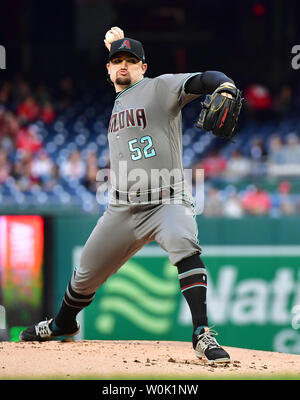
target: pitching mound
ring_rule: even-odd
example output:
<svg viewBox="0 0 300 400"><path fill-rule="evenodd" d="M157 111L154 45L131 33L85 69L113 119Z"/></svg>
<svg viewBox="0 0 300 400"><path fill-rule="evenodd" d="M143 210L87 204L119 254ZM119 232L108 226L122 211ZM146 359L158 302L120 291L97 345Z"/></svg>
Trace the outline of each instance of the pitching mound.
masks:
<svg viewBox="0 0 300 400"><path fill-rule="evenodd" d="M0 342L0 375L2 379L77 379L81 378L114 379L165 379L191 379L224 378L235 379L247 377L260 378L270 378L280 376L288 376L300 379L300 355L295 355L225 347L231 356L231 363L223 365L211 366L204 360L197 359L194 355L190 343L183 342L121 341L98 341L57 341L41 343L37 342Z"/></svg>

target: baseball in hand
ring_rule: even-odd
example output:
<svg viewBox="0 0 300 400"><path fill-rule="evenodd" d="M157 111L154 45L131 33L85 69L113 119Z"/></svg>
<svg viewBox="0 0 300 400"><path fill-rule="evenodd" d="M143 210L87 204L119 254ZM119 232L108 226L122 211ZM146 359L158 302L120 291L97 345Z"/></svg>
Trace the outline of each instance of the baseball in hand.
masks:
<svg viewBox="0 0 300 400"><path fill-rule="evenodd" d="M105 40L109 43L111 44L114 40L115 42L115 37L113 33L109 31L108 31L105 36Z"/></svg>

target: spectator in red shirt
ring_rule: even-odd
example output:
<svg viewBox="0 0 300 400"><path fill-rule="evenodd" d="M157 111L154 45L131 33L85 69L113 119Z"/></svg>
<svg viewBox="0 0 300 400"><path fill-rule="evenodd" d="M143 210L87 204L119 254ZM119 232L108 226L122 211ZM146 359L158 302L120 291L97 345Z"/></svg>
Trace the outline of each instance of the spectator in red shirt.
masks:
<svg viewBox="0 0 300 400"><path fill-rule="evenodd" d="M51 123L54 121L55 117L55 112L51 102L47 101L42 107L40 116L43 121L47 124Z"/></svg>
<svg viewBox="0 0 300 400"><path fill-rule="evenodd" d="M32 125L27 128L21 128L17 136L16 145L17 150L22 150L27 153L32 153L36 152L42 148L42 142L38 135L37 129L36 129L34 125Z"/></svg>
<svg viewBox="0 0 300 400"><path fill-rule="evenodd" d="M246 192L242 199L242 205L246 213L254 215L263 215L268 213L272 207L272 203L270 195L268 193L258 186L253 185L253 186L250 190Z"/></svg>
<svg viewBox="0 0 300 400"><path fill-rule="evenodd" d="M253 110L261 110L270 109L272 106L272 98L268 89L264 86L257 84L251 84L245 91L244 96L247 103L247 107Z"/></svg>
<svg viewBox="0 0 300 400"><path fill-rule="evenodd" d="M35 100L33 96L29 96L18 106L17 111L17 115L22 121L27 122L32 122L36 120L39 116L40 112L40 108L38 103Z"/></svg>
<svg viewBox="0 0 300 400"><path fill-rule="evenodd" d="M227 160L220 154L215 150L213 151L212 151L199 163L196 166L197 169L204 169L204 175L205 179L208 178L216 178L222 176L226 168L227 162Z"/></svg>
<svg viewBox="0 0 300 400"><path fill-rule="evenodd" d="M272 110L273 104L273 100L270 92L268 88L262 85L258 84L252 84L246 88L244 93L245 103L245 107L249 114L257 118L262 121L268 119Z"/></svg>

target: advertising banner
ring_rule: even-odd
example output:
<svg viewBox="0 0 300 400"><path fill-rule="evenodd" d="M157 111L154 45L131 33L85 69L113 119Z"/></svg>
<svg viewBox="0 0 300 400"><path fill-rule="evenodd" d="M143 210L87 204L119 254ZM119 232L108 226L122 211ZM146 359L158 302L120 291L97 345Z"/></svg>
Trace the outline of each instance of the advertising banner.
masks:
<svg viewBox="0 0 300 400"><path fill-rule="evenodd" d="M219 334L222 345L300 354L300 246L269 246L203 246L203 258L208 271L208 310L209 322ZM191 341L192 329L190 312L185 300L180 291L176 267L171 265L165 252L155 245L150 245L145 247L130 260L98 290L94 302L82 312L80 317L83 328L81 337L86 339L133 340L168 340ZM75 247L73 253L73 264L77 266L82 247Z"/></svg>
<svg viewBox="0 0 300 400"><path fill-rule="evenodd" d="M0 290L1 294L0 304L5 307L7 322L9 326L16 325L28 325L36 322L36 318L40 318L43 287L43 278L42 274L44 243L44 222L42 217L38 216L15 216L0 216Z"/></svg>

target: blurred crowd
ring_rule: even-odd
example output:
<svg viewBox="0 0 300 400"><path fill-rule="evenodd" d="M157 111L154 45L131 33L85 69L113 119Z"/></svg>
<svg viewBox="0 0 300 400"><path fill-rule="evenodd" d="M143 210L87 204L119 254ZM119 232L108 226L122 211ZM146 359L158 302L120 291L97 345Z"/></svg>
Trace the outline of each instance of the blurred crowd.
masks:
<svg viewBox="0 0 300 400"><path fill-rule="evenodd" d="M288 181L281 181L278 185L275 191L270 192L259 185L255 184L248 184L245 189L238 191L233 185L228 185L223 190L211 185L206 189L205 200L204 215L208 217L221 217L240 218L246 215L269 215L275 217L283 215L291 215L300 214L300 195L296 193L292 193L292 183Z"/></svg>
<svg viewBox="0 0 300 400"><path fill-rule="evenodd" d="M91 193L97 192L96 175L100 167L98 150L84 152L77 148L73 149L66 158L59 163L46 149L39 127L53 125L61 112L68 109L76 99L76 92L72 78L66 77L59 82L57 89L51 90L44 84L40 84L33 88L22 76L18 76L11 82L6 82L0 85L0 184L13 180L15 186L20 192L25 192L36 186L49 193L61 179L78 181ZM269 214L276 215L283 214L288 215L300 213L300 197L299 188L294 186L293 179L300 176L300 129L284 135L280 132L273 132L266 137L252 136L246 147L236 147L229 152L222 149L211 148L193 164L193 170L204 169L206 186L205 208L204 215L209 216L223 216L240 217L247 214L258 215ZM288 85L283 86L278 95L272 98L266 90L258 85L253 85L248 87L244 94L247 102L246 111L251 115L257 111L271 110L282 116L287 114L292 101L292 95ZM263 179L276 179L278 183L275 191L264 190ZM261 184L252 184L256 181Z"/></svg>
<svg viewBox="0 0 300 400"><path fill-rule="evenodd" d="M246 112L251 116L261 120L274 119L280 119L284 117L292 111L298 111L300 104L300 87L295 86L293 89L291 84L286 83L282 84L274 94L267 86L260 83L254 83L247 86L243 92L243 96L245 100L245 104Z"/></svg>
<svg viewBox="0 0 300 400"><path fill-rule="evenodd" d="M96 152L89 152L84 160L79 150L74 149L66 160L59 164L52 159L50 154L46 151L39 127L41 122L44 127L55 122L58 114L69 107L75 101L75 92L72 78L66 77L61 80L57 91L52 91L43 83L34 88L20 76L17 76L12 83L6 81L0 88L0 184L12 178L16 186L21 191L28 191L34 186L40 186L43 190L50 191L60 178L80 180L90 191L95 191L96 176L98 169L98 158Z"/></svg>
<svg viewBox="0 0 300 400"><path fill-rule="evenodd" d="M243 153L240 149L235 149L228 155L223 155L222 152L214 149L208 152L194 167L205 169L205 178L214 181L223 180L234 183L249 177L283 177L287 176L294 177L300 176L300 135L295 132L291 132L282 138L279 134L275 133L270 136L267 141L257 138L253 138Z"/></svg>
<svg viewBox="0 0 300 400"><path fill-rule="evenodd" d="M238 149L233 150L229 155L223 155L221 151L212 150L201 160L194 165L194 172L198 169L203 169L206 184L205 207L205 216L223 216L240 217L244 215L288 215L300 213L300 171L300 136L295 132L290 132L283 138L277 133L271 134L267 141L254 137L244 153ZM265 188L267 182L276 182L271 191Z"/></svg>

